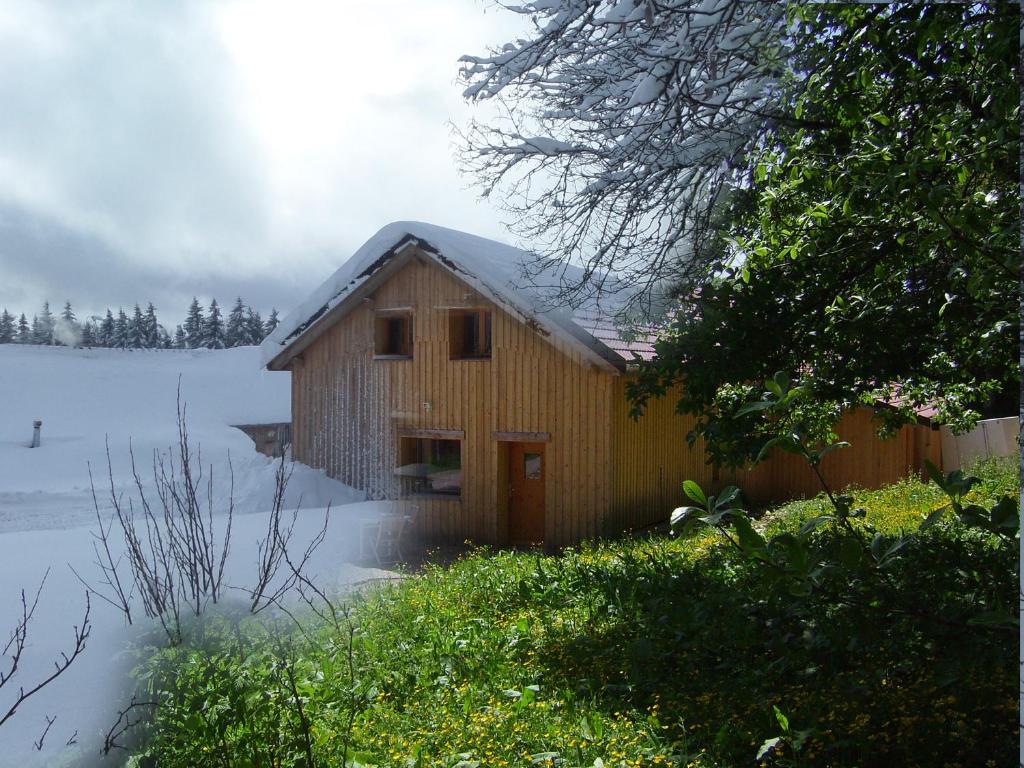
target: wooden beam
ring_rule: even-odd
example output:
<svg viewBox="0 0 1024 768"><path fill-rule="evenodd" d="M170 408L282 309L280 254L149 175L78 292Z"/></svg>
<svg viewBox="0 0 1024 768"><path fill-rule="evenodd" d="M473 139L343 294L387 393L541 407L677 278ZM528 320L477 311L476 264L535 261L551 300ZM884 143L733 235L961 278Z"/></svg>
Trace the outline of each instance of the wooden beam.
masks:
<svg viewBox="0 0 1024 768"><path fill-rule="evenodd" d="M464 430L443 429L422 429L400 428L397 433L399 437L420 438L451 439L456 439L461 440L465 438L465 434Z"/></svg>
<svg viewBox="0 0 1024 768"><path fill-rule="evenodd" d="M546 442L550 442L551 437L549 432L520 432L494 431L492 434L492 439L505 442L531 442L535 443Z"/></svg>

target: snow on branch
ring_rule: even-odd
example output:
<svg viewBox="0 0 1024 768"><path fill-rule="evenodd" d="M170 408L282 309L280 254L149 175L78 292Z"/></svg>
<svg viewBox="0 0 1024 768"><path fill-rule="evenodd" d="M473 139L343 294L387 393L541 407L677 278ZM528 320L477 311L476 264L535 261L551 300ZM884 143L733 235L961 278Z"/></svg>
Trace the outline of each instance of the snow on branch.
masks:
<svg viewBox="0 0 1024 768"><path fill-rule="evenodd" d="M742 0L543 0L504 8L531 19L534 33L481 55L460 59L465 99L477 102L491 101L504 112L491 121L473 121L461 132L463 168L477 179L484 197L499 190L513 229L550 259L583 261L588 278L610 272L620 277L623 284L645 288L628 305L635 309L657 285L698 276L708 267L710 238L733 190L744 184L743 158L780 114L776 84L785 71L785 4ZM570 287L569 293L591 290L583 285Z"/></svg>

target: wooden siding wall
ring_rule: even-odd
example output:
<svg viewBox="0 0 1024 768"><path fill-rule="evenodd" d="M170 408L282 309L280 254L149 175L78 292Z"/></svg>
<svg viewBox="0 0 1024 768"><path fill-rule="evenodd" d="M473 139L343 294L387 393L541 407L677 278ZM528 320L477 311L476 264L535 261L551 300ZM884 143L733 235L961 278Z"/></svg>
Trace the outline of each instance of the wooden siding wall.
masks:
<svg viewBox="0 0 1024 768"><path fill-rule="evenodd" d="M826 481L833 489L840 490L852 485L874 489L901 479L911 474L921 474L924 469L923 459L927 458L937 465L941 465L940 432L923 425L904 426L893 438L882 440L876 436L877 425L869 408L859 408L843 415L836 431L840 438L849 442L849 447L835 450L823 459L820 469ZM797 498L809 498L821 492L820 484L806 462L797 456L776 450L771 452L768 459L752 469L729 473L729 481L742 489L749 500L755 503L779 502Z"/></svg>
<svg viewBox="0 0 1024 768"><path fill-rule="evenodd" d="M614 487L607 532L635 529L666 522L672 509L688 502L682 494L683 480L695 479L707 492L732 483L741 488L750 502L760 504L814 496L822 490L815 476L803 459L781 451L773 451L769 459L752 469L737 471L718 471L706 464L701 440L691 448L684 438L694 425L694 418L675 413L678 391L651 402L639 422L628 418L629 406L625 395L626 379L616 381L613 426ZM903 427L893 439L881 440L875 435L876 425L869 409L864 408L844 414L836 432L852 445L832 452L822 461L822 473L834 490L854 485L873 489L903 478L909 474L923 472L925 458L941 465L940 432L919 425Z"/></svg>
<svg viewBox="0 0 1024 768"><path fill-rule="evenodd" d="M377 288L372 297L346 315L305 350L293 367L293 449L295 458L369 494L370 498L396 498L399 490L393 474L397 456L396 435L402 429L465 430L462 452L463 487L461 500L417 498L419 532L428 539L505 543L507 534L507 478L499 462L506 455L491 432L549 432L552 438L546 449L546 543L553 547L600 535L611 490L612 439L609 412L615 375L598 369L571 350L560 350L434 263L417 257ZM449 361L448 307L485 307L493 310L492 360ZM414 360L373 360L374 311L413 306Z"/></svg>
<svg viewBox="0 0 1024 768"><path fill-rule="evenodd" d="M681 484L688 479L696 480L707 491L717 484L712 468L706 464L702 441L698 441L692 448L686 443L686 435L693 428L694 418L676 413L675 408L679 393L670 392L664 397L649 402L644 414L639 420L631 420L625 391L627 379L619 377L615 385L615 399L613 407L614 477L613 500L607 525L609 532L632 530L666 522L672 509L685 503Z"/></svg>

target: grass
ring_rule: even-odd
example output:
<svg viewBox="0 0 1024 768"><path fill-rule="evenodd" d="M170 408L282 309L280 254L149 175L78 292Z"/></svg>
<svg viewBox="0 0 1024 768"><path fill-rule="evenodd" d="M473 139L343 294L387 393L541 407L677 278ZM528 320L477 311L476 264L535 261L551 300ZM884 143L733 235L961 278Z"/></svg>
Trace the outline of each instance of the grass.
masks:
<svg viewBox="0 0 1024 768"><path fill-rule="evenodd" d="M137 765L304 766L342 766L346 759L386 766L616 765L750 766L763 740L783 734L780 721L801 735L759 762L768 765L1008 765L1015 759L1017 724L1017 630L971 622L994 605L1016 606L1016 547L949 521L909 544L889 571L854 585L837 575L808 598L790 599L766 588L760 570L707 535L686 541L654 537L583 546L556 556L477 550L447 566L430 566L414 577L357 596L336 621L314 621L304 634L250 618L210 620L191 645L155 652L140 668L141 680L161 704L133 747ZM876 529L892 533L913 528L943 500L931 487L909 479L880 491L854 491ZM1019 493L1016 464L992 462L977 468L984 480L977 499ZM767 528L787 531L824 508L822 499L791 503L769 513Z"/></svg>

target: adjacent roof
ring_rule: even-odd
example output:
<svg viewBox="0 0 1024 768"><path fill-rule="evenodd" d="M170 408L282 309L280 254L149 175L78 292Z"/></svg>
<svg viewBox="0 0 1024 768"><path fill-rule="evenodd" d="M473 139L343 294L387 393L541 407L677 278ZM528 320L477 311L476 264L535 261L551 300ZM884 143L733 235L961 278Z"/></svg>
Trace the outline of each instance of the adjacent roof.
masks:
<svg viewBox="0 0 1024 768"><path fill-rule="evenodd" d="M577 351L596 364L611 370L623 370L627 362L653 357L652 334L640 340L623 333L614 320L617 298L586 301L581 307L570 309L557 301L562 286L582 277L579 268L562 264L526 279L523 266L528 264L535 269L539 259L535 254L489 239L430 224L418 222L397 222L386 225L365 243L340 268L282 321L276 330L261 344L263 363L274 370L282 367L345 312L346 300L356 295L360 287L379 274L412 246L519 319Z"/></svg>

